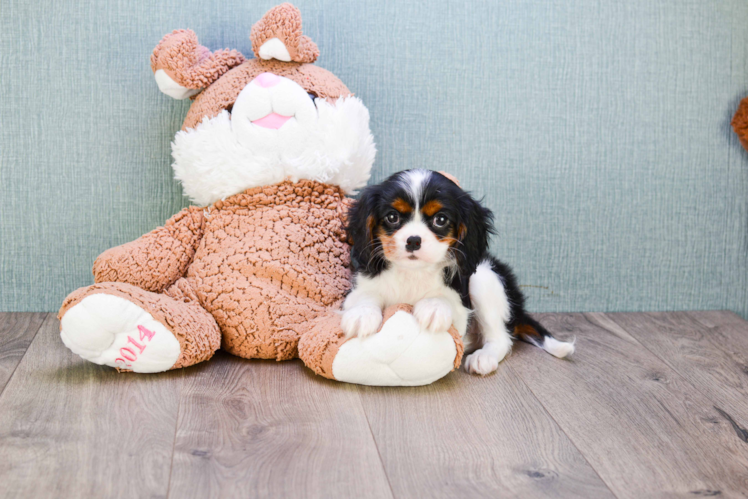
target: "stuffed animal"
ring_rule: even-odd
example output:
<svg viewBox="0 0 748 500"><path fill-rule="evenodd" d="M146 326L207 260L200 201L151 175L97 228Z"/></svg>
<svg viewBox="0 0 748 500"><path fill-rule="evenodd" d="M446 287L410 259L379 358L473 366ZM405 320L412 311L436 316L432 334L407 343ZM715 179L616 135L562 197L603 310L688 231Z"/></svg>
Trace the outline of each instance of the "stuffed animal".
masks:
<svg viewBox="0 0 748 500"><path fill-rule="evenodd" d="M335 75L313 64L319 54L316 44L303 34L300 12L288 3L272 8L252 29L250 37L255 58L247 59L235 49L212 52L199 44L193 31L179 29L164 37L152 53L151 66L160 91L176 99L194 99L182 127L172 143L173 169L187 196L198 205L184 209L160 227L134 241L105 251L93 264L94 285L76 290L65 299L59 312L62 342L85 360L127 371L152 373L189 366L210 359L219 347L241 358L286 360L298 357L317 374L336 380L373 385L423 385L440 378L460 365L464 345L454 328L440 334L421 331L408 305L386 309L380 332L370 337L346 339L341 330L339 308L350 285L350 252L344 220L352 200L345 197L367 184L376 151L369 128L369 111Z"/></svg>
<svg viewBox="0 0 748 500"><path fill-rule="evenodd" d="M742 99L736 112L731 122L734 131L737 135L743 147L748 151L748 97Z"/></svg>

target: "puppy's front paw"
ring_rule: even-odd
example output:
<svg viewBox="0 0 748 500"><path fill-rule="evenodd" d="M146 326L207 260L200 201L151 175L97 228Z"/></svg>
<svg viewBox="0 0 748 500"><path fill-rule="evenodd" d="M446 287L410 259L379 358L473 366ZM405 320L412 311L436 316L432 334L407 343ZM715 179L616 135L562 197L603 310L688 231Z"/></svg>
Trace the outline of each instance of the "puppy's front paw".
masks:
<svg viewBox="0 0 748 500"><path fill-rule="evenodd" d="M358 306L344 312L342 317L341 326L347 338L356 337L364 338L377 332L382 322L382 312L378 307Z"/></svg>
<svg viewBox="0 0 748 500"><path fill-rule="evenodd" d="M490 374L498 369L499 362L502 361L509 351L510 345L506 347L488 344L487 345L468 356L465 361L465 368L470 374L485 375Z"/></svg>
<svg viewBox="0 0 748 500"><path fill-rule="evenodd" d="M441 332L449 329L452 323L452 309L448 302L440 298L427 298L416 303L413 310L413 314L418 321L421 327L432 332Z"/></svg>

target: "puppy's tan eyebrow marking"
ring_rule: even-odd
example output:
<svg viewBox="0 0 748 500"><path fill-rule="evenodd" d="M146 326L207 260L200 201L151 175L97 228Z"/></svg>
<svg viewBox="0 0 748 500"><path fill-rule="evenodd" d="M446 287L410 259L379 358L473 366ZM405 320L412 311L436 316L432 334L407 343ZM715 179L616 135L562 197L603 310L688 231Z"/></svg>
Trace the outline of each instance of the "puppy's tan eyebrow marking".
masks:
<svg viewBox="0 0 748 500"><path fill-rule="evenodd" d="M432 201L427 202L421 210L426 216L430 217L437 213L437 212L443 208L443 205L439 201L435 200L430 200Z"/></svg>
<svg viewBox="0 0 748 500"><path fill-rule="evenodd" d="M413 209L411 205L408 202L401 198L398 198L390 205L401 213L407 213L412 211Z"/></svg>

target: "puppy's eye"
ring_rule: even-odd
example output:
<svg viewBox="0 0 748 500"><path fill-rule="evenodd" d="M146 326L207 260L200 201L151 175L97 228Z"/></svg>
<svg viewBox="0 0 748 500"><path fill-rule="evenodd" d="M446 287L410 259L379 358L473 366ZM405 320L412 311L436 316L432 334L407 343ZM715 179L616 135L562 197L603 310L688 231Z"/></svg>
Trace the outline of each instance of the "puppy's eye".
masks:
<svg viewBox="0 0 748 500"><path fill-rule="evenodd" d="M396 212L391 212L386 215L385 219L388 224L393 226L397 224L399 222L400 218L398 213Z"/></svg>
<svg viewBox="0 0 748 500"><path fill-rule="evenodd" d="M449 220L445 215L440 213L436 215L433 219L433 226L437 228L442 228L446 226L448 224Z"/></svg>

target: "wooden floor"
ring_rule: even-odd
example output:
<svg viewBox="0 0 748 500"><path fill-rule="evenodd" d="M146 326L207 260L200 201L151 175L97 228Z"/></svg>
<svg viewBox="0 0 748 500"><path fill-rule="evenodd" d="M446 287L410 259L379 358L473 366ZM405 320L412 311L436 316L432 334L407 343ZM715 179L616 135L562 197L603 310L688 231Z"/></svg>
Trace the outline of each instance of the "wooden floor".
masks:
<svg viewBox="0 0 748 500"><path fill-rule="evenodd" d="M85 362L68 351L59 339L59 323L53 314L0 312L0 497L639 497L745 497L748 493L748 323L729 311L629 314L547 314L538 316L558 337L577 337L577 352L572 360L559 360L521 343L494 375L483 378L455 372L431 386L419 388L370 388L332 382L312 375L300 362L248 361L220 353L212 360L191 368L155 375L126 374Z"/></svg>

